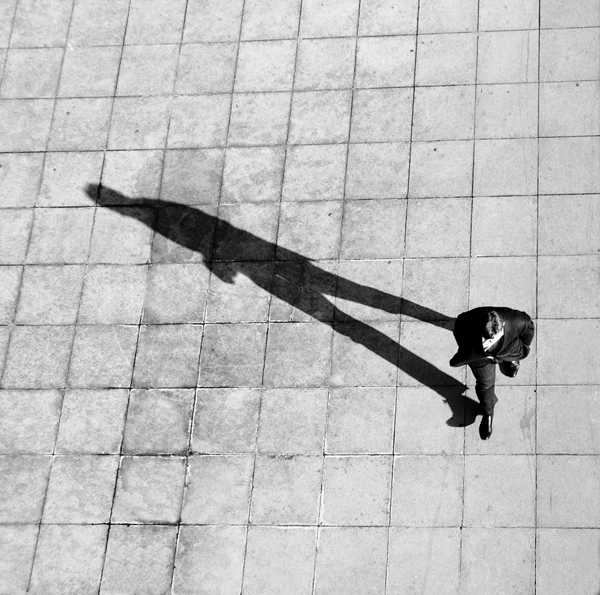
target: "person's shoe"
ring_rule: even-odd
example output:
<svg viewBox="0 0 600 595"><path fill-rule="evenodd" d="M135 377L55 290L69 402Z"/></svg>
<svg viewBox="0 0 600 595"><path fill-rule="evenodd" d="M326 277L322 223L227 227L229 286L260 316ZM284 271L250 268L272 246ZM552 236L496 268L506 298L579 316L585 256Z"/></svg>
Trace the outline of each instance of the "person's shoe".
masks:
<svg viewBox="0 0 600 595"><path fill-rule="evenodd" d="M482 440L486 440L490 438L492 434L493 426L493 414L491 415L484 413L480 424L479 431L480 436Z"/></svg>

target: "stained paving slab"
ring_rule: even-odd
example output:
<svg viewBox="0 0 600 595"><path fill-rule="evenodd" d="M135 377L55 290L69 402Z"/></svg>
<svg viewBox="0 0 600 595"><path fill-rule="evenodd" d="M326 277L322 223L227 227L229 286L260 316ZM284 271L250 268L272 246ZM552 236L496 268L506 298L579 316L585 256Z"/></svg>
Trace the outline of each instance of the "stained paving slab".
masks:
<svg viewBox="0 0 600 595"><path fill-rule="evenodd" d="M175 0L3 0L0 11L0 593L75 594L339 595L424 594L597 595L600 590L600 67L600 3L596 0ZM494 435L484 443L478 437L479 414L470 373L447 366L455 348L451 327L457 313L484 304L524 309L536 320L537 338L516 379L499 379Z"/></svg>

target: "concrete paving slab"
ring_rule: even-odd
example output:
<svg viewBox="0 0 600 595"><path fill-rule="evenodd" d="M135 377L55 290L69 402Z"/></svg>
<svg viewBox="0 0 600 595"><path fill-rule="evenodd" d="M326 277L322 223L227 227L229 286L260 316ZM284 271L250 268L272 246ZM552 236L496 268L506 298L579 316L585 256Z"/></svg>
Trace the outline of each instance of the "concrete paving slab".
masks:
<svg viewBox="0 0 600 595"><path fill-rule="evenodd" d="M3 588L11 590L16 593L21 592L26 592L32 568L39 529L34 525L26 526L0 526L0 550L2 554L2 563L0 563L0 579Z"/></svg>
<svg viewBox="0 0 600 595"><path fill-rule="evenodd" d="M0 324L7 324L13 320L14 314L16 307L21 279L22 272L22 268L17 266L4 266L0 268Z"/></svg>
<svg viewBox="0 0 600 595"><path fill-rule="evenodd" d="M4 73L0 87L0 97L7 98L42 98L55 96L61 71L63 52L62 48L33 48L31 49L15 49L7 54L4 69Z"/></svg>
<svg viewBox="0 0 600 595"><path fill-rule="evenodd" d="M1 170L0 179L0 188L4 199L0 203L0 209L5 209L13 207L29 207L34 206L44 164L44 158L43 154L15 153L3 153L0 157Z"/></svg>
<svg viewBox="0 0 600 595"><path fill-rule="evenodd" d="M275 40L273 41L261 41L240 43L235 74L235 92L250 92L291 91L293 82L296 53L296 42L292 40Z"/></svg>

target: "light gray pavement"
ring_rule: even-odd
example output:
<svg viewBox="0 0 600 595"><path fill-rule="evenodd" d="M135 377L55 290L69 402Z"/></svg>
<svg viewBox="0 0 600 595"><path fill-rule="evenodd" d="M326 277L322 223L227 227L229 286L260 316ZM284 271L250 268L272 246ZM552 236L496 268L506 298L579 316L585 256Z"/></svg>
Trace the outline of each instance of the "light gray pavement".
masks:
<svg viewBox="0 0 600 595"><path fill-rule="evenodd" d="M599 595L600 589L600 82L600 3L591 0L1 0L0 16L0 593L76 594L339 595L385 594ZM483 443L472 420L473 378L447 364L455 348L451 318L479 305L504 305L527 311L536 319L537 339L516 380L500 378L494 435ZM127 206L125 197L169 200L183 207ZM86 194L86 186L103 184L100 207ZM187 207L207 213L201 223Z"/></svg>

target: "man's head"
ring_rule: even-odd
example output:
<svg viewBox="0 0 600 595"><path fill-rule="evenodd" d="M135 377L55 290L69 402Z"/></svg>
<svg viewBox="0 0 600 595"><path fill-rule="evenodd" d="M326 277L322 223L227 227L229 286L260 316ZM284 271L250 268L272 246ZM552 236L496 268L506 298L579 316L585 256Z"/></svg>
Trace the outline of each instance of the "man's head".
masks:
<svg viewBox="0 0 600 595"><path fill-rule="evenodd" d="M496 335L502 330L503 324L497 312L492 310L483 315L480 322L480 331L483 338L487 340L492 338Z"/></svg>

